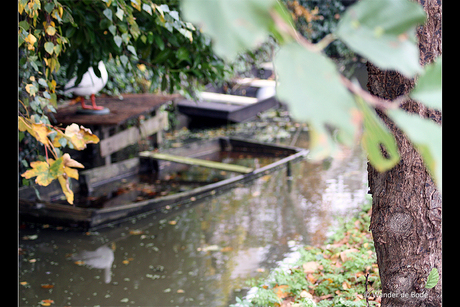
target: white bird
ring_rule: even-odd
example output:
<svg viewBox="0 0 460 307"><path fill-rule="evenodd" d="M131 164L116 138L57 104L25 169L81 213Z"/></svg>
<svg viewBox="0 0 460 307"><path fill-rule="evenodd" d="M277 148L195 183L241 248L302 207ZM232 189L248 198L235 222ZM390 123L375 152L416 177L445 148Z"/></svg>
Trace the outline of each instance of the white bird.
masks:
<svg viewBox="0 0 460 307"><path fill-rule="evenodd" d="M92 268L104 269L105 277L105 283L111 283L111 270L112 264L114 260L114 254L113 250L109 247L104 245L94 251L90 251L84 250L76 255L72 256L72 260L83 261L85 265L86 265Z"/></svg>
<svg viewBox="0 0 460 307"><path fill-rule="evenodd" d="M91 66L83 76L80 83L77 85L75 85L76 77L73 78L65 85L64 90L65 93L70 93L72 92L79 96L74 103L80 101L83 109L98 110L104 109L104 107L96 105L95 98L95 94L99 92L106 84L108 80L108 73L104 64L101 60L98 64L98 68L101 74L100 78L96 76L92 67ZM88 96L91 95L92 106L86 105L84 101L84 96Z"/></svg>

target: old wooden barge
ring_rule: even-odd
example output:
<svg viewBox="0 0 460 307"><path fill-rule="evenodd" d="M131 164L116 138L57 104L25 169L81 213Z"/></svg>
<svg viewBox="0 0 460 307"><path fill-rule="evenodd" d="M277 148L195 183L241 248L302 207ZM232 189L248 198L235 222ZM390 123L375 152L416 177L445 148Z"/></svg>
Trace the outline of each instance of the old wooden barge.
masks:
<svg viewBox="0 0 460 307"><path fill-rule="evenodd" d="M80 172L80 181L72 181L72 188L76 194L76 205L72 206L62 201L62 193L56 182L47 187L35 186L39 190L40 200L37 197L33 187L22 187L19 192L19 212L21 221L63 226L88 230L102 227L127 220L137 216L147 215L163 208L171 209L176 206L180 206L196 202L208 197L213 197L234 187L248 182L282 168L286 168L289 175L291 164L304 158L307 153L307 149L262 143L235 138L219 138L211 140L194 142L179 148L172 148L163 152L163 156L157 156L152 152L141 152L138 157ZM208 178L187 180L183 179L174 181L173 175L187 169L187 159L182 157L198 159L202 161L219 161L224 157L223 162L212 162L218 166L204 166L219 169L214 175L204 172L201 165L196 173L207 174ZM167 190L189 182L189 188L181 189L169 194L155 189L161 187ZM232 170L232 165L239 164L240 160L258 162L253 165L240 165ZM150 182L147 188L138 182L142 176ZM224 165L230 165L230 169Z"/></svg>

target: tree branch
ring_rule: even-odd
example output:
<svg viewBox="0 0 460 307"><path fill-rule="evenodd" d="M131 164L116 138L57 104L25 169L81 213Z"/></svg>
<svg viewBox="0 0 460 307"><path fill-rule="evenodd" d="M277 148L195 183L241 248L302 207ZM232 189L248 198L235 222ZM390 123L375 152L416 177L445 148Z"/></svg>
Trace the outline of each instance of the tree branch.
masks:
<svg viewBox="0 0 460 307"><path fill-rule="evenodd" d="M366 101L376 108L384 110L389 109L396 109L400 107L405 101L410 99L408 94L402 95L393 100L388 100L380 98L376 96L372 95L364 90L358 85L352 82L348 79L341 75L341 83L345 85L351 92L362 97Z"/></svg>

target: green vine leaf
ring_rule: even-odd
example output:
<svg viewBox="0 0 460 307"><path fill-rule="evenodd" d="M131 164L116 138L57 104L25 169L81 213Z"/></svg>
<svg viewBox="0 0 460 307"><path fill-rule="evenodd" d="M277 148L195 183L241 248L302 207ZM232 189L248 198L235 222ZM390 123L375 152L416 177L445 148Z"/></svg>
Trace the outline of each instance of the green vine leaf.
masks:
<svg viewBox="0 0 460 307"><path fill-rule="evenodd" d="M388 110L387 114L406 135L418 151L423 159L424 163L440 191L442 191L442 126L429 119L425 119L414 114L410 114L400 109L396 109L394 110Z"/></svg>
<svg viewBox="0 0 460 307"><path fill-rule="evenodd" d="M439 280L439 274L437 268L433 268L430 273L428 277L427 278L427 282L425 286L426 289L430 289L436 286Z"/></svg>
<svg viewBox="0 0 460 307"><path fill-rule="evenodd" d="M257 47L267 39L270 34L270 29L273 28L274 22L270 15L270 10L276 6L280 6L277 0L254 0L250 1L244 0L220 1L198 0L187 0L182 2L182 10L186 19L195 24L201 26L202 30L210 35L214 42L214 51L220 56L230 61L234 60L240 52Z"/></svg>
<svg viewBox="0 0 460 307"><path fill-rule="evenodd" d="M360 116L352 95L340 81L340 76L333 62L323 54L311 52L295 42L282 46L277 54L274 62L278 76L277 97L288 104L291 114L296 120L310 123L318 134L317 137L318 143L329 148L331 136L326 131L325 125L339 129L339 134L343 142L349 145L353 144L358 126L362 123L358 120ZM318 159L327 155L327 150L321 150Z"/></svg>
<svg viewBox="0 0 460 307"><path fill-rule="evenodd" d="M399 162L400 158L397 145L393 135L388 129L383 121L378 116L374 110L370 108L368 104L364 102L361 97L357 96L356 101L362 112L364 124L364 129L361 142L362 146L368 154L368 158L373 167L378 171L381 172L391 169ZM385 153L381 152L384 148Z"/></svg>
<svg viewBox="0 0 460 307"><path fill-rule="evenodd" d="M367 58L373 63L383 69L392 69L397 70L408 77L412 77L416 74L421 72L422 68L419 62L419 52L415 36L416 26L425 22L425 13L422 7L415 2L407 0L390 0L386 1L362 0L347 9L339 23L336 35L352 49Z"/></svg>
<svg viewBox="0 0 460 307"><path fill-rule="evenodd" d="M423 103L427 106L438 110L442 110L442 56L440 56L432 63L424 67L424 72L418 79L415 87L410 95L413 99Z"/></svg>

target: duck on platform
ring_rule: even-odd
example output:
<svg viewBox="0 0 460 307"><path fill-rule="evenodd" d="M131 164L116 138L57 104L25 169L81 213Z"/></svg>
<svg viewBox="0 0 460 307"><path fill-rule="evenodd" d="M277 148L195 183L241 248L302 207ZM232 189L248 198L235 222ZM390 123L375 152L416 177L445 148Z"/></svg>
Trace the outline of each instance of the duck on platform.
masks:
<svg viewBox="0 0 460 307"><path fill-rule="evenodd" d="M106 84L108 80L108 73L104 64L101 60L98 64L98 68L101 74L101 77L97 77L92 67L90 67L86 73L84 73L80 83L76 86L75 84L77 77L72 78L64 87L64 93L73 93L79 96L79 97L71 102L71 104L81 102L82 110L89 110L84 113L108 113L108 109L101 106L96 106L95 96ZM92 106L85 104L84 97L86 96L91 96L91 100Z"/></svg>

